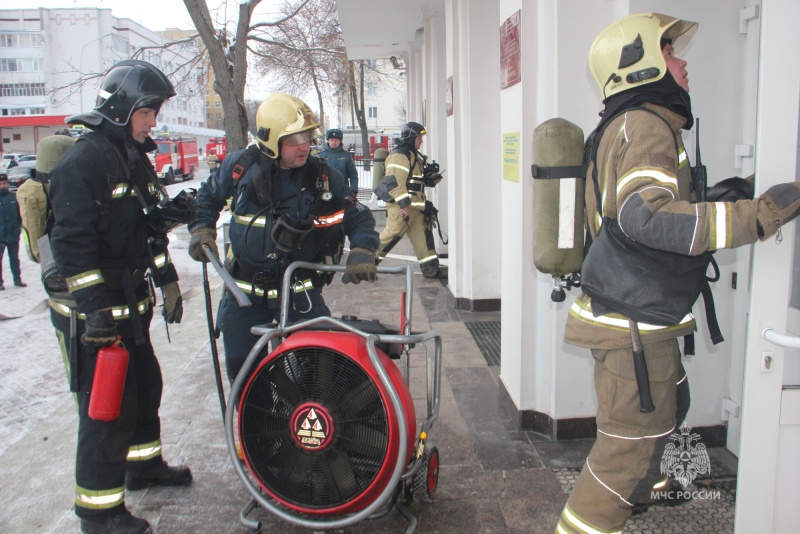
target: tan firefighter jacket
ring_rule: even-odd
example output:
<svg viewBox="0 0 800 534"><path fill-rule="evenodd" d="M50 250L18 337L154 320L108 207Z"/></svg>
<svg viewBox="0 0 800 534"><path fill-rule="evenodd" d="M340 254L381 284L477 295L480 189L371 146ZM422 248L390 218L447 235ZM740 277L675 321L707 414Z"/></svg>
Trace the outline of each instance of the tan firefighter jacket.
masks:
<svg viewBox="0 0 800 534"><path fill-rule="evenodd" d="M753 243L758 239L756 218L759 199L730 202L692 203L691 168L679 133L685 122L685 118L661 106L645 104L665 119L673 127L671 132L665 122L649 112L634 109L623 113L609 124L600 142L597 153L598 177L604 214L618 220L620 228L632 239L653 248L696 256L708 250L731 248ZM571 306L566 327L565 342L587 348L609 349L630 347L631 341L627 318L615 313L593 317L591 298L582 293ZM643 343L663 340L690 334L695 330L695 322L691 313L678 324L668 327L638 323ZM590 164L585 191L587 224L592 236L596 235L602 218L597 208ZM695 309L703 304L697 301Z"/></svg>
<svg viewBox="0 0 800 534"><path fill-rule="evenodd" d="M425 209L425 188L423 180L423 161L420 155L407 147L401 145L393 150L386 160L385 165L385 175L393 175L395 179L388 188L388 192L400 208L409 207L421 211Z"/></svg>

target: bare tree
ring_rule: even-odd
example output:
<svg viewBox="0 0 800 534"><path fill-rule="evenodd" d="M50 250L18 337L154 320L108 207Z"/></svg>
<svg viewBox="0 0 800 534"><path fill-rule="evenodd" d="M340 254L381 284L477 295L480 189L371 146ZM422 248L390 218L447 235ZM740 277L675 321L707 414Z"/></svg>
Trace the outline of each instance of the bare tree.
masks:
<svg viewBox="0 0 800 534"><path fill-rule="evenodd" d="M282 16L275 21L252 23L254 11L262 0L240 0L235 20L226 14L227 3L221 2L221 10L214 10L217 20L212 17L206 0L184 0L184 4L197 29L197 33L181 39L136 50L130 57L142 57L152 49L173 50L176 60L167 62L163 71L174 80L180 94L189 96L204 86L197 79L208 78L209 68L213 73L213 89L219 94L224 114L224 126L230 151L238 150L248 144L248 130L253 114L244 98L248 72L248 54L256 56L255 68L259 74L267 76L285 91L295 94L304 94L312 87L316 95L323 129L326 124L325 101L335 94L347 94L362 135L362 146L368 159L368 130L365 114L364 94L367 81L381 77L393 84L396 78L375 68L375 62L348 61L334 0L287 0L282 7ZM102 73L80 73L79 79L66 87L66 99L76 93L87 81L100 77ZM199 36L204 46L194 46ZM226 30L231 24L236 29L232 32Z"/></svg>
<svg viewBox="0 0 800 534"><path fill-rule="evenodd" d="M276 25L296 15L310 0L303 0L295 10L282 19L274 22L262 22L251 26L252 15L261 0L243 0L239 5L235 36L231 39L224 27L215 29L206 0L183 0L188 12L206 48L207 56L215 77L214 89L220 96L224 113L224 122L229 152L245 147L247 143L248 118L244 95L248 67L247 62L248 40L252 37L251 33L263 28Z"/></svg>
<svg viewBox="0 0 800 534"><path fill-rule="evenodd" d="M365 155L369 153L369 133L365 115L364 93L365 79L365 63L362 61L349 61L347 67L348 67L347 88L349 92L353 111L361 132L362 142L362 151ZM364 156L365 170L369 170L369 158Z"/></svg>
<svg viewBox="0 0 800 534"><path fill-rule="evenodd" d="M266 29L263 36L251 39L250 43L258 43L251 50L258 58L253 64L261 75L267 77L280 89L290 93L302 95L313 89L319 106L322 129L326 130L327 122L324 104L336 95L346 95L350 106L349 112L354 115L361 131L362 147L365 162L369 160L369 133L365 113L365 84L372 83L379 85L400 83L400 77L390 69L383 72L375 61L348 61L334 0L309 0L303 9L297 12L296 0L287 0L282 7L284 17L281 21ZM298 14L290 18L289 14L294 12Z"/></svg>
<svg viewBox="0 0 800 534"><path fill-rule="evenodd" d="M286 17L279 23L266 29L262 36L253 38L252 53L259 57L254 63L260 74L269 78L276 87L289 93L303 95L312 87L316 97L323 129L326 125L325 98L338 83L342 66L347 61L334 0L310 0L296 16L288 18L289 14L297 10L297 6L290 2L283 3L282 12Z"/></svg>

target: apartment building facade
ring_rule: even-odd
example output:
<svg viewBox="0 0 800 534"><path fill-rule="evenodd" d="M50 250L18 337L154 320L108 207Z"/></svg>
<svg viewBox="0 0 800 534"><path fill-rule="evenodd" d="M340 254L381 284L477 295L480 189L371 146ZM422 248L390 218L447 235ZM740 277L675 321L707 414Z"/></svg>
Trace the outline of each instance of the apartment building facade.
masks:
<svg viewBox="0 0 800 534"><path fill-rule="evenodd" d="M93 109L102 75L114 63L132 57L150 62L167 74L175 85L178 95L162 107L157 130L175 135L190 135L198 138L199 144L204 145L207 138L222 135L221 131L208 128L203 101L205 85L198 63L189 61L197 55L199 40L166 47L167 38L129 19L115 17L110 9L96 8L73 8L55 9L0 9L0 152L33 153L39 140L64 126L65 117Z"/></svg>

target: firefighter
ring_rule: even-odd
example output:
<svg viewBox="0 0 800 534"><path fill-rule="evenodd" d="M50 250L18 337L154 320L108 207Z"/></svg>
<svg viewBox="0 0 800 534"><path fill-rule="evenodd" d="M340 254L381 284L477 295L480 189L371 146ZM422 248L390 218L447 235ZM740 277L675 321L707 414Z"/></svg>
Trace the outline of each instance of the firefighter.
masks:
<svg viewBox="0 0 800 534"><path fill-rule="evenodd" d="M597 235L601 215L617 220L628 237L648 247L694 256L712 250L738 247L771 237L800 212L800 183L790 183L773 186L760 197L729 202L696 202L691 173L679 132L694 125L685 60L678 57L698 29L696 23L648 12L623 18L602 31L591 46L588 63L606 104L601 121L609 122L599 142L596 161L589 167L587 177L596 170L603 206L598 208L593 187L586 186L587 225L593 237ZM660 473L660 463L670 435L687 415L690 400L688 380L683 367L677 338L695 332L695 321L690 313L677 324L665 326L634 323L641 334L655 411L642 412L633 362L631 331L626 317L601 307L582 292L570 309L565 336L567 343L591 349L595 367L595 386L598 402L596 440L560 518L558 533L618 532L623 529L635 505L651 498L654 487L668 493L683 488ZM619 280L619 284L637 284L637 280ZM656 113L633 108L643 106Z"/></svg>
<svg viewBox="0 0 800 534"><path fill-rule="evenodd" d="M306 103L287 94L276 93L267 97L258 109L256 143L243 150L227 154L219 173L213 174L199 188L197 219L189 225L191 236L189 253L196 261L208 261L203 249L206 244L217 256L216 225L220 213L231 197L230 248L226 257L226 267L240 288L249 295L253 305L242 309L228 290L223 295L217 320L223 336L228 378L233 381L258 337L251 333L251 327L278 320L280 312L280 289L286 267L292 262L338 263L346 234L351 246L343 279L344 283L376 280L375 252L379 242L372 213L354 197L341 174L310 154L312 140L319 123ZM322 287L331 281L327 273L298 269L292 282L293 291L289 322L331 315L322 295Z"/></svg>
<svg viewBox="0 0 800 534"><path fill-rule="evenodd" d="M356 196L358 192L358 173L353 160L353 156L348 152L344 151L342 146L343 132L339 129L329 129L326 133L325 137L327 145L326 149L316 155L321 159L325 159L328 165L339 171L347 180L353 196Z"/></svg>
<svg viewBox="0 0 800 534"><path fill-rule="evenodd" d="M438 172L426 173L425 168L426 157L419 153L426 131L422 124L415 122L407 122L402 128L398 144L386 159L384 182L389 195L382 198L387 201L387 220L386 227L380 235L380 246L377 253L378 261L382 261L392 248L407 234L410 240L424 277L431 278L447 278L447 270L440 266L434 243L432 217L426 214L426 208L432 207L426 200L425 186L436 187L443 177Z"/></svg>
<svg viewBox="0 0 800 534"><path fill-rule="evenodd" d="M150 341L149 328L153 314L147 274L161 291L164 303L162 313L167 323L180 322L183 308L177 273L167 250L167 229L173 225L172 214L159 196L158 179L146 153L157 148L148 133L157 125L157 115L163 103L176 94L170 80L150 63L128 59L111 66L102 81L94 110L67 118L66 122L85 125L94 131L83 135L51 171L49 192L54 215L50 244L58 269L65 278L68 296L59 295L56 287L49 287L52 320L64 355L70 363L70 384L77 397L79 412L76 471L75 513L80 517L83 533L151 533L150 523L131 514L124 505L125 492L157 485L167 486L186 485L193 480L188 466L169 467L163 459L159 413L163 384L159 364ZM106 422L92 420L88 412L98 348L115 343L119 337L130 355L120 413L117 420ZM71 318L77 322L71 329Z"/></svg>

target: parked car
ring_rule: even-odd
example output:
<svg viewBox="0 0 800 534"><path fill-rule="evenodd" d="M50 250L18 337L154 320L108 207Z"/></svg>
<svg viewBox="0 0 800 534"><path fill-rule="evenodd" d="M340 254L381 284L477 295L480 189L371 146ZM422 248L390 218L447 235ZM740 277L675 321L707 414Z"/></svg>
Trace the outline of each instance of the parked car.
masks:
<svg viewBox="0 0 800 534"><path fill-rule="evenodd" d="M35 166L36 159L36 155L34 154L32 155L24 155L19 157L17 161L19 163L30 161L33 161Z"/></svg>
<svg viewBox="0 0 800 534"><path fill-rule="evenodd" d="M35 176L35 163L33 166L20 164L16 167L12 167L7 173L9 186L9 191L15 191L27 180Z"/></svg>
<svg viewBox="0 0 800 534"><path fill-rule="evenodd" d="M8 170L8 165L13 161L17 163L22 154L12 153L6 153L2 155L2 160L0 160L0 171L4 171L4 172Z"/></svg>

